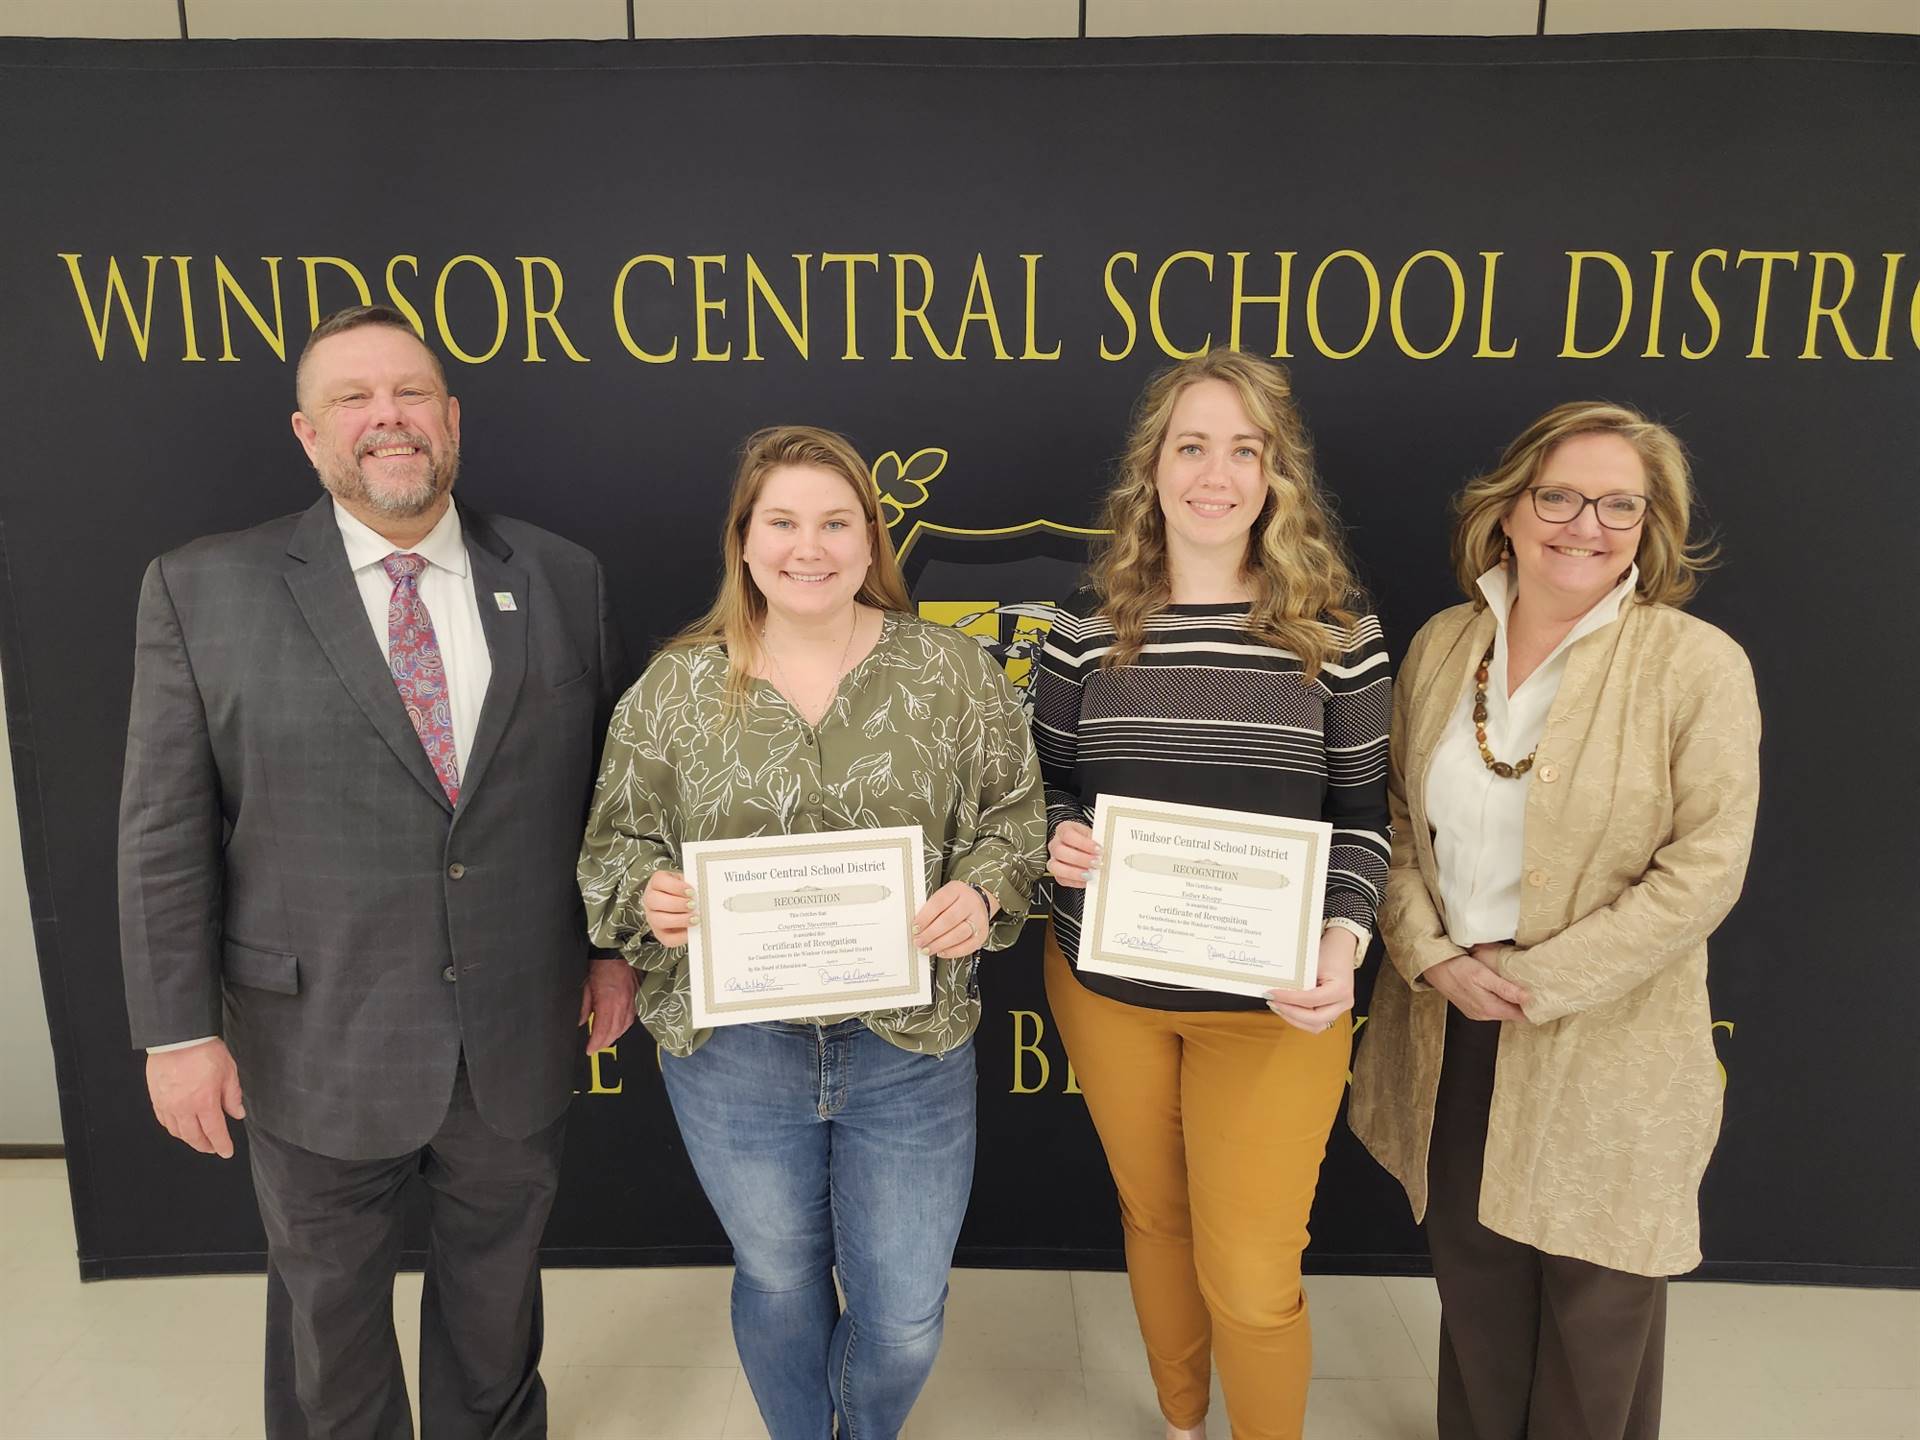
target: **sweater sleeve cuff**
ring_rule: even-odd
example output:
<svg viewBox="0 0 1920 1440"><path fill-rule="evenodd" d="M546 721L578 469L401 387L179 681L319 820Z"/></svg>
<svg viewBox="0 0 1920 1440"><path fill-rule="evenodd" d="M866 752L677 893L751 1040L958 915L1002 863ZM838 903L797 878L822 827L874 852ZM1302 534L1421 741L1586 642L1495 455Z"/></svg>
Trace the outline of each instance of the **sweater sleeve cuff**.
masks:
<svg viewBox="0 0 1920 1440"><path fill-rule="evenodd" d="M1345 916L1326 916L1322 931L1336 929L1343 930L1355 936L1357 941L1356 964L1363 958L1373 933L1365 926Z"/></svg>

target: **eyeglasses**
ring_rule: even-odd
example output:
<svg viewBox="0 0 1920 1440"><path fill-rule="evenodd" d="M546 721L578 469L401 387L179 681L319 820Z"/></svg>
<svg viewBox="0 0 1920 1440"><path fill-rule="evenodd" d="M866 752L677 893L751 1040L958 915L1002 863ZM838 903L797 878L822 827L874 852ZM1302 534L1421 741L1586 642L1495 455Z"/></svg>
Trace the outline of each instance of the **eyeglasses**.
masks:
<svg viewBox="0 0 1920 1440"><path fill-rule="evenodd" d="M1631 530L1644 519L1649 503L1645 495L1626 492L1614 492L1591 498L1569 488L1556 486L1534 486L1527 489L1536 516L1543 521L1556 524L1571 523L1587 505L1593 506L1597 520L1603 527L1615 530Z"/></svg>

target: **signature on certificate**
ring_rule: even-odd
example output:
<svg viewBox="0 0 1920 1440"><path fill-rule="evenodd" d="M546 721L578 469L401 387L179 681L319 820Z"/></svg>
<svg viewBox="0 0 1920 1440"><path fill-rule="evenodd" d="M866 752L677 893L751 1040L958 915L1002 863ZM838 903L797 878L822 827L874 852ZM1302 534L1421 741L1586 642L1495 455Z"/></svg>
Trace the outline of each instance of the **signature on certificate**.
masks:
<svg viewBox="0 0 1920 1440"><path fill-rule="evenodd" d="M1116 944L1134 950L1156 955L1167 953L1167 944L1165 938L1157 935L1126 932L1115 932L1114 939Z"/></svg>
<svg viewBox="0 0 1920 1440"><path fill-rule="evenodd" d="M886 971L878 968L822 968L817 971L818 983L822 985L853 985L873 983L886 978Z"/></svg>
<svg viewBox="0 0 1920 1440"><path fill-rule="evenodd" d="M771 992L785 988L785 983L777 977L767 976L746 977L732 976L726 978L722 984L722 989L730 993L743 994L754 994Z"/></svg>
<svg viewBox="0 0 1920 1440"><path fill-rule="evenodd" d="M1260 964L1259 957L1254 951L1236 947L1209 944L1207 948L1208 959L1226 964L1247 966Z"/></svg>

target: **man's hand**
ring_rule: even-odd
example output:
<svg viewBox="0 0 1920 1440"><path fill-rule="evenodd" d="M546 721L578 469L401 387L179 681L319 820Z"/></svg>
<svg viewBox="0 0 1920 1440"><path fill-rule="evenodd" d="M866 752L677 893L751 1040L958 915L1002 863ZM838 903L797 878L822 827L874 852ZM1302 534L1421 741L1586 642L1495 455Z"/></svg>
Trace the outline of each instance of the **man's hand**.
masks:
<svg viewBox="0 0 1920 1440"><path fill-rule="evenodd" d="M1476 945L1470 954L1459 955L1431 966L1421 973L1421 978L1445 996L1450 1003L1470 1019L1526 1022L1523 1006L1531 999L1524 987L1501 976L1490 962L1496 958L1498 946Z"/></svg>
<svg viewBox="0 0 1920 1440"><path fill-rule="evenodd" d="M589 973L584 984L578 1025L586 1025L591 1018L592 1025L586 1044L586 1053L590 1054L613 1045L634 1022L637 978L630 964L619 958L596 957L590 962Z"/></svg>
<svg viewBox="0 0 1920 1440"><path fill-rule="evenodd" d="M198 1045L147 1056L147 1076L151 1102L157 1119L168 1132L197 1151L231 1159L235 1149L225 1120L245 1118L241 1086L234 1060L223 1041L217 1038Z"/></svg>

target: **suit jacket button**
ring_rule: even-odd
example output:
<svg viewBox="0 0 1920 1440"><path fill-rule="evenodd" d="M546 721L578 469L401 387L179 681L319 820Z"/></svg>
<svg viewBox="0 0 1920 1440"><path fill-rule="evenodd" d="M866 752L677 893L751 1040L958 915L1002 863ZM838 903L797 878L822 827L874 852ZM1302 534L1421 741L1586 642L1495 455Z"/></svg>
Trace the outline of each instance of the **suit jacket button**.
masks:
<svg viewBox="0 0 1920 1440"><path fill-rule="evenodd" d="M441 973L444 981L451 983L457 981L457 975L455 967L450 964L443 968Z"/></svg>
<svg viewBox="0 0 1920 1440"><path fill-rule="evenodd" d="M1535 772L1536 776L1542 783L1549 784L1555 783L1561 774L1556 764L1548 763L1538 767Z"/></svg>
<svg viewBox="0 0 1920 1440"><path fill-rule="evenodd" d="M1548 882L1548 876L1543 870L1535 869L1528 872L1526 879L1529 886L1536 889L1544 888Z"/></svg>
<svg viewBox="0 0 1920 1440"><path fill-rule="evenodd" d="M456 881L462 878L466 872L463 863L456 862L449 865L447 869L447 874L449 878Z"/></svg>

